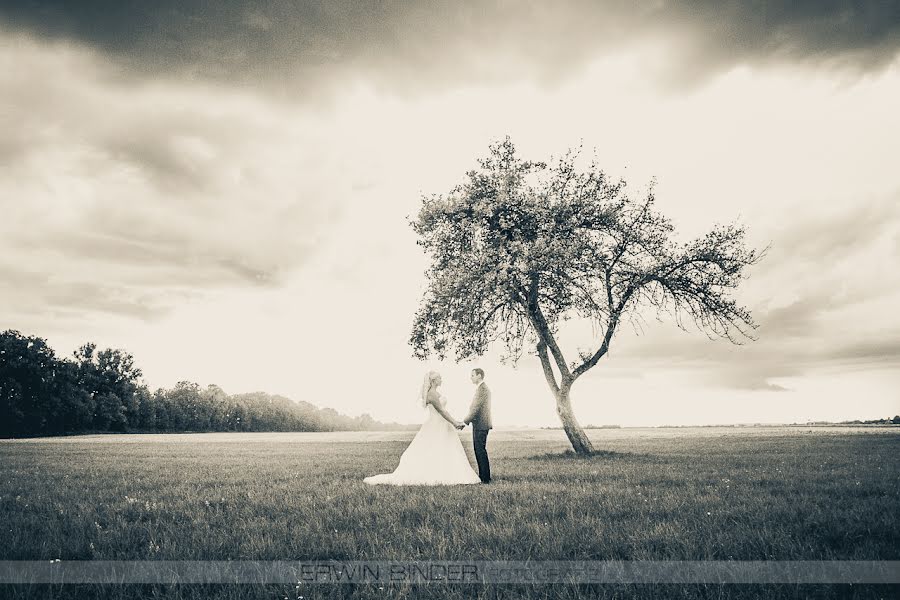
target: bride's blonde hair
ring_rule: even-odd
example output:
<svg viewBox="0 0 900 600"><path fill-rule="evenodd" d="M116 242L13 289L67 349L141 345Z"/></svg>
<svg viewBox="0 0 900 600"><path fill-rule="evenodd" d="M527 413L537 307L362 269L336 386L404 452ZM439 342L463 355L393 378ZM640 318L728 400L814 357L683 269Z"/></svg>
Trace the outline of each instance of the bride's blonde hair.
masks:
<svg viewBox="0 0 900 600"><path fill-rule="evenodd" d="M425 375L422 385L420 389L419 399L422 407L424 408L427 403L427 395L431 388L434 378L438 375L438 371L428 371Z"/></svg>

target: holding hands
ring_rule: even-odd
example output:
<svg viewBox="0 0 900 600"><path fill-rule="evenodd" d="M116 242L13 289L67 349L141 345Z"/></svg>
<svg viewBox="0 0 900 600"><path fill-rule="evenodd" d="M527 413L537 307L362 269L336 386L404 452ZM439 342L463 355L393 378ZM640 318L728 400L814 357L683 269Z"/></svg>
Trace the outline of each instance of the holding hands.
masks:
<svg viewBox="0 0 900 600"><path fill-rule="evenodd" d="M457 430L461 430L465 428L465 423L461 422L462 421L457 421L455 424L455 426Z"/></svg>

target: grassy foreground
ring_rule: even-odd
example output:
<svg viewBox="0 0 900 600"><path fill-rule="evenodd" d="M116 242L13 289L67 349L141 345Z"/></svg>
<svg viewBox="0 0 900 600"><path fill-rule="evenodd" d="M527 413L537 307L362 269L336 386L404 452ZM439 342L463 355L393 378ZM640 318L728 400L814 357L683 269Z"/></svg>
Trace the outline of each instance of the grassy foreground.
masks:
<svg viewBox="0 0 900 600"><path fill-rule="evenodd" d="M804 428L591 430L595 446L607 452L586 459L564 455L568 445L561 431L494 431L488 441L495 481L491 486L371 487L361 483L364 476L392 470L413 433L281 434L214 434L95 436L0 442L0 560L136 560L303 560L324 559L381 560L900 560L900 437L898 429ZM193 598L444 597L458 598L621 597L757 597L888 598L900 595L896 586L600 585L589 586L475 585L363 586L308 584L292 586L0 586L0 597L189 597ZM469 431L460 434L474 466Z"/></svg>

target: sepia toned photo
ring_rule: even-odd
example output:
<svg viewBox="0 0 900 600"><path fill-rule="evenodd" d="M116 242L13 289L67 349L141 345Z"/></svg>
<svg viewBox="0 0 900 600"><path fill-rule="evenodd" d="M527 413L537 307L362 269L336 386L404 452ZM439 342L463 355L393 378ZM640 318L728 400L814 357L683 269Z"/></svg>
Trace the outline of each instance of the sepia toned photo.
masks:
<svg viewBox="0 0 900 600"><path fill-rule="evenodd" d="M900 1L618 1L172 0L0 1L0 599L757 599L887 599L900 597L900 56Z"/></svg>

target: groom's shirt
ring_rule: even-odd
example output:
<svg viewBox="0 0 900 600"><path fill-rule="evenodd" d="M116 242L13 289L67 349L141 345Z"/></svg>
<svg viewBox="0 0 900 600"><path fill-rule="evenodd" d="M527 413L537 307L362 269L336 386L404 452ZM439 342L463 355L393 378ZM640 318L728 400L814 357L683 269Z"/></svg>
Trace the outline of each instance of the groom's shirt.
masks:
<svg viewBox="0 0 900 600"><path fill-rule="evenodd" d="M484 381L477 386L471 407L467 416L464 420L465 423L471 423L474 429L492 429L491 408L491 395L490 390Z"/></svg>

